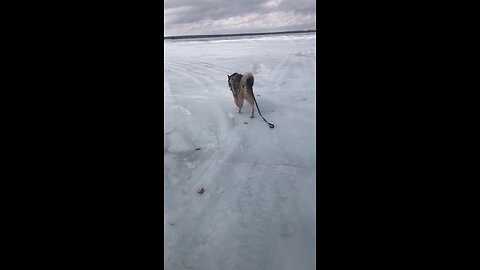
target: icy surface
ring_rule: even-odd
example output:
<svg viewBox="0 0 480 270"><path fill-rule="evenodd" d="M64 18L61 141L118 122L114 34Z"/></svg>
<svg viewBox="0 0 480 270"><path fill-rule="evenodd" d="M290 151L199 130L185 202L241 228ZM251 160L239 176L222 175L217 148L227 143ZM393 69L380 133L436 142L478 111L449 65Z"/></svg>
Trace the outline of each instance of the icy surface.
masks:
<svg viewBox="0 0 480 270"><path fill-rule="evenodd" d="M165 41L164 86L164 174L165 178L164 187L164 263L167 270L195 269L296 270L315 269L316 265L316 178L316 120L315 86L316 38L315 34L197 40L185 40ZM254 93L263 116L276 127L271 130L255 110L255 118L249 118L249 104L245 101L241 114L237 113L231 92L228 87L226 74L243 73L250 71L255 75ZM203 195L196 192L201 188L205 188Z"/></svg>

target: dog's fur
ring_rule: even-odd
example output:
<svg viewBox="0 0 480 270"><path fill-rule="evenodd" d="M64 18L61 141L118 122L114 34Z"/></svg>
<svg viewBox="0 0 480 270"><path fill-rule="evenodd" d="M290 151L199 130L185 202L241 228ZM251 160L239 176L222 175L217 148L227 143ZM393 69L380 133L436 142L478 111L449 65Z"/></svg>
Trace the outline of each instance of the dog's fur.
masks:
<svg viewBox="0 0 480 270"><path fill-rule="evenodd" d="M246 71L245 75L234 73L231 75L227 74L228 80L228 84L233 95L235 103L237 107L237 112L240 114L243 104L245 98L249 104L251 109L251 113L250 117L253 118L254 116L254 97L253 90L254 78L252 73Z"/></svg>

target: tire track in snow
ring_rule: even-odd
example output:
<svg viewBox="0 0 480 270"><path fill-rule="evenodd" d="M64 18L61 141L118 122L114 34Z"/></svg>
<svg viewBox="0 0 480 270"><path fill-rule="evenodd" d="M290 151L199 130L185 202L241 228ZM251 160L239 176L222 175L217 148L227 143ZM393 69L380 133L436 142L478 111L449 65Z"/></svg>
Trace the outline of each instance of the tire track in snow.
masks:
<svg viewBox="0 0 480 270"><path fill-rule="evenodd" d="M224 93L230 93L226 91L220 91L219 85L224 86L222 90L228 90L226 77L227 69L219 66L216 66L207 62L200 61L190 62L187 63L182 61L174 61L169 63L170 67L179 74L183 75L202 85L205 90L205 92L211 95L215 92ZM208 86L218 85L213 91ZM221 81L219 78L225 79Z"/></svg>
<svg viewBox="0 0 480 270"><path fill-rule="evenodd" d="M173 73L174 72L176 76L181 76L185 78L182 84L186 83L189 87L188 91L189 90L195 93L197 90L198 92L202 91L209 94L208 84L206 83L204 78L194 72L196 66L189 64L184 64L176 62L171 62L167 64ZM180 89L175 91L180 91Z"/></svg>

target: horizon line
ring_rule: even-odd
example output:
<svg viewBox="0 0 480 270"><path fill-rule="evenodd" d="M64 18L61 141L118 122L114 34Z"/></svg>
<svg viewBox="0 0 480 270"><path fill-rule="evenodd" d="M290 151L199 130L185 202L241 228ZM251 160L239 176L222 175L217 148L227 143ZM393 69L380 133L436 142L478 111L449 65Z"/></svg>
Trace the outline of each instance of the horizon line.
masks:
<svg viewBox="0 0 480 270"><path fill-rule="evenodd" d="M316 29L311 29L309 30L293 30L285 31L265 32L256 32L246 33L226 34L210 34L206 35L202 34L198 35L182 35L168 36L164 36L164 39L172 39L193 38L206 38L210 37L229 36L236 36L255 35L276 34L297 33L312 32L316 32Z"/></svg>

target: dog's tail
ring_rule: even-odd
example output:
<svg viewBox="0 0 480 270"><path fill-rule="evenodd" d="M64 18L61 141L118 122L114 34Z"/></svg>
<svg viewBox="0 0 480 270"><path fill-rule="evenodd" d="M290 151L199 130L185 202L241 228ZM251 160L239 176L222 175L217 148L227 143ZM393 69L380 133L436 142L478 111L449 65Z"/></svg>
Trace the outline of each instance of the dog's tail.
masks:
<svg viewBox="0 0 480 270"><path fill-rule="evenodd" d="M251 72L247 72L242 76L241 81L246 85L249 92L253 93L254 77L252 73Z"/></svg>

